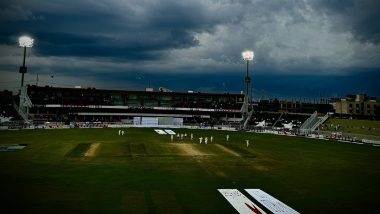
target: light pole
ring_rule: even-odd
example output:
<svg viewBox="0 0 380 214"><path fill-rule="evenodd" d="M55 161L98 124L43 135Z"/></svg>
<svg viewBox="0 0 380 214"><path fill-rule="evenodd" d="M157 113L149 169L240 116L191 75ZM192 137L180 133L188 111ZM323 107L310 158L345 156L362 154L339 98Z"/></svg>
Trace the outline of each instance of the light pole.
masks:
<svg viewBox="0 0 380 214"><path fill-rule="evenodd" d="M27 73L27 67L25 66L26 50L27 47L32 47L33 45L34 40L31 38L27 36L23 36L19 38L19 46L24 48L23 60L23 64L20 68L19 71L22 75L21 83L21 87L23 87L24 83L24 74Z"/></svg>
<svg viewBox="0 0 380 214"><path fill-rule="evenodd" d="M246 62L246 75L245 79L246 87L246 91L244 100L243 113L243 128L245 129L247 123L249 118L248 119L248 115L249 107L248 109L249 101L249 85L251 81L250 77L249 76L249 61L252 61L254 58L254 52L252 51L246 51L242 52L242 57Z"/></svg>
<svg viewBox="0 0 380 214"><path fill-rule="evenodd" d="M249 85L251 81L250 77L249 76L249 61L252 61L254 57L254 52L252 51L246 51L242 52L243 61L244 59L246 62L246 75L245 79L246 87L246 94L248 97L249 93Z"/></svg>

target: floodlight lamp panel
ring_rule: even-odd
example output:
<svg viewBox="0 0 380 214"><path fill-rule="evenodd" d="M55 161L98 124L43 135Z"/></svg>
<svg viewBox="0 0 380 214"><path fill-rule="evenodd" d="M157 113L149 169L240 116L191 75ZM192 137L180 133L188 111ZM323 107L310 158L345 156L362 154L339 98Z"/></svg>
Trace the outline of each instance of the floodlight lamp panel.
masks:
<svg viewBox="0 0 380 214"><path fill-rule="evenodd" d="M249 61L253 60L254 56L254 52L252 51L246 51L242 52L243 61L244 60Z"/></svg>
<svg viewBox="0 0 380 214"><path fill-rule="evenodd" d="M19 38L19 46L24 47L32 47L33 45L34 39L31 38L27 36L23 36Z"/></svg>

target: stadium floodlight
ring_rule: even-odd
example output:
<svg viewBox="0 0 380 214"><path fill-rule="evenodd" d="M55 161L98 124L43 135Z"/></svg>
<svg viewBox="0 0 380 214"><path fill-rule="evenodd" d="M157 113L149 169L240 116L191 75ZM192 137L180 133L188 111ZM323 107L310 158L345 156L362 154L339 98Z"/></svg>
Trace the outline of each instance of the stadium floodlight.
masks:
<svg viewBox="0 0 380 214"><path fill-rule="evenodd" d="M252 51L246 51L242 52L242 54L243 60L248 61L252 61L254 57L254 52Z"/></svg>
<svg viewBox="0 0 380 214"><path fill-rule="evenodd" d="M24 47L32 47L33 45L34 39L31 38L27 36L23 36L19 38L19 46Z"/></svg>
<svg viewBox="0 0 380 214"><path fill-rule="evenodd" d="M242 52L242 57L245 62L246 60L246 75L245 79L246 87L246 91L244 100L243 111L243 127L241 128L245 129L245 127L249 118L249 106L248 108L250 98L249 97L249 87L251 80L249 76L249 61L252 61L254 58L254 52L249 50L245 50L247 51Z"/></svg>
<svg viewBox="0 0 380 214"><path fill-rule="evenodd" d="M20 68L19 71L22 75L21 83L21 87L23 87L24 83L24 75L27 71L27 67L25 65L26 52L26 48L32 47L35 40L27 36L21 36L19 39L19 46L24 48L23 60L23 64Z"/></svg>
<svg viewBox="0 0 380 214"><path fill-rule="evenodd" d="M242 52L243 61L244 59L247 63L246 70L246 75L245 80L247 89L246 87L246 94L248 97L249 93L249 85L250 81L251 81L248 73L249 71L249 61L252 61L254 58L254 52L252 51L247 50L247 51Z"/></svg>

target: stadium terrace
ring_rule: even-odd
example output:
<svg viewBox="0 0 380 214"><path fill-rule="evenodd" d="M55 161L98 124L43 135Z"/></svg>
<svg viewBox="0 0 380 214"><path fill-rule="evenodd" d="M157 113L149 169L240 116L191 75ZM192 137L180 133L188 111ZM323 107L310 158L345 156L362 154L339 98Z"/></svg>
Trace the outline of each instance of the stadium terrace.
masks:
<svg viewBox="0 0 380 214"><path fill-rule="evenodd" d="M150 91L134 91L106 90L91 88L60 88L29 86L27 94L33 105L30 109L30 116L36 120L75 121L97 121L118 122L131 123L135 117L156 117L177 118L185 123L196 123L209 122L213 117L218 121L233 121L233 118L240 118L242 103L244 96L240 94L195 93L169 92L160 91L156 92Z"/></svg>

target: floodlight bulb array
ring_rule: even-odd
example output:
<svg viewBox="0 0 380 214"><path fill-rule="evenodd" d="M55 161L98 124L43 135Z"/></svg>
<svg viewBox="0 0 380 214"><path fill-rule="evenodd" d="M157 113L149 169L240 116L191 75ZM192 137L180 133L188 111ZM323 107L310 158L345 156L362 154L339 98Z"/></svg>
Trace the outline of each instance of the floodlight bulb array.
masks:
<svg viewBox="0 0 380 214"><path fill-rule="evenodd" d="M32 47L33 45L34 39L31 38L27 36L23 36L19 38L19 46L24 47Z"/></svg>
<svg viewBox="0 0 380 214"><path fill-rule="evenodd" d="M252 51L246 51L242 52L243 61L244 60L249 60L249 61L253 60L254 56L254 52Z"/></svg>

